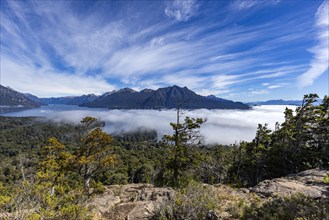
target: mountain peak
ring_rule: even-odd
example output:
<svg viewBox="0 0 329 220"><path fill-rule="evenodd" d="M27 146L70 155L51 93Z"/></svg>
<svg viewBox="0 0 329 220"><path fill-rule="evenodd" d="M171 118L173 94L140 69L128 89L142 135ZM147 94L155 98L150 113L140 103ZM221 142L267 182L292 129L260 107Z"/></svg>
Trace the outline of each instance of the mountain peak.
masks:
<svg viewBox="0 0 329 220"><path fill-rule="evenodd" d="M165 88L173 89L186 90L191 90L186 87L187 86L182 87L175 85L171 86L169 86Z"/></svg>
<svg viewBox="0 0 329 220"><path fill-rule="evenodd" d="M209 95L205 97L212 99L218 98L214 95Z"/></svg>
<svg viewBox="0 0 329 220"><path fill-rule="evenodd" d="M156 90L146 88L140 91L142 93L151 93L155 91Z"/></svg>
<svg viewBox="0 0 329 220"><path fill-rule="evenodd" d="M100 96L107 96L117 92L116 90L112 90L114 91L107 92Z"/></svg>
<svg viewBox="0 0 329 220"><path fill-rule="evenodd" d="M82 105L86 107L99 107L113 109L168 109L177 108L181 103L182 108L189 109L198 109L202 108L211 109L249 109L249 106L242 103L235 102L228 100L221 99L216 97L212 99L204 96L199 95L194 92L186 87L181 87L174 85L154 90L148 89L144 89L139 92L129 88L120 89L119 91L111 93L107 93L99 97L93 101Z"/></svg>
<svg viewBox="0 0 329 220"><path fill-rule="evenodd" d="M130 88L124 88L119 90L118 89L117 93L133 93L138 92Z"/></svg>
<svg viewBox="0 0 329 220"><path fill-rule="evenodd" d="M12 91L17 92L18 92L18 91L14 89L9 86L4 87Z"/></svg>

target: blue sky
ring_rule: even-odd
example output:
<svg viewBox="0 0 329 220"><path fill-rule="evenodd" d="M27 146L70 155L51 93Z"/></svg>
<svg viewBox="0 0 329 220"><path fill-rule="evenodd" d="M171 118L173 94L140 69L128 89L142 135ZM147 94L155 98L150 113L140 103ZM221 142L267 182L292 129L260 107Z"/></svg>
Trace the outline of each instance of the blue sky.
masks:
<svg viewBox="0 0 329 220"><path fill-rule="evenodd" d="M125 87L129 87L138 90L145 88L154 89L171 85L185 86L202 95L214 94L219 97L235 100L248 101L275 99L301 99L305 93L315 92L322 96L328 94L329 81L328 76L328 47L329 20L328 15L329 1L303 0L226 0L146 1L23 1L3 0L1 4L1 84L23 92L28 92L41 97L75 95L91 93L100 94Z"/></svg>

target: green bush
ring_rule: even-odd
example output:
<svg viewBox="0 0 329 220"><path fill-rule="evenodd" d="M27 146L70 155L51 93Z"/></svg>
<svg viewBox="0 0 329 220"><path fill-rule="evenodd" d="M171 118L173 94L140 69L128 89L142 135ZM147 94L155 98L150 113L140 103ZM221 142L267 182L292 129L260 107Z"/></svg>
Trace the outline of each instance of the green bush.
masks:
<svg viewBox="0 0 329 220"><path fill-rule="evenodd" d="M326 175L324 178L324 183L329 184L329 175Z"/></svg>
<svg viewBox="0 0 329 220"><path fill-rule="evenodd" d="M162 207L157 215L157 219L167 220L176 219L189 219L193 220L204 219L209 211L215 209L218 203L218 198L216 194L211 186L207 186L196 182L191 182L184 188L177 192L174 200L168 203Z"/></svg>
<svg viewBox="0 0 329 220"><path fill-rule="evenodd" d="M325 201L317 200L307 197L302 194L296 194L290 197L281 197L269 200L260 206L251 206L245 209L244 215L241 219L246 219L261 220L265 219L270 220L277 220L281 219L288 220L299 219L320 220L329 218L329 204Z"/></svg>
<svg viewBox="0 0 329 220"><path fill-rule="evenodd" d="M104 184L109 185L118 185L127 184L128 182L128 177L127 173L115 173L108 177L108 178L105 182L104 180Z"/></svg>

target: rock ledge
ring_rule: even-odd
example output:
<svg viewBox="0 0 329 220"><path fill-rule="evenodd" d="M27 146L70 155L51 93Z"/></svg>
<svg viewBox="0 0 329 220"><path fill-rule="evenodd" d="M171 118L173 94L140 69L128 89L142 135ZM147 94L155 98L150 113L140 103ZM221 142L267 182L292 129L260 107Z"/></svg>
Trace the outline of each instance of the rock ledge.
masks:
<svg viewBox="0 0 329 220"><path fill-rule="evenodd" d="M286 196L298 193L302 193L309 197L316 199L329 199L329 186L324 183L324 179L325 175L329 175L329 170L312 169L308 170L295 174L289 175L285 177L272 179L273 180L264 180L254 187L251 187L249 191L254 192L263 197L267 197Z"/></svg>

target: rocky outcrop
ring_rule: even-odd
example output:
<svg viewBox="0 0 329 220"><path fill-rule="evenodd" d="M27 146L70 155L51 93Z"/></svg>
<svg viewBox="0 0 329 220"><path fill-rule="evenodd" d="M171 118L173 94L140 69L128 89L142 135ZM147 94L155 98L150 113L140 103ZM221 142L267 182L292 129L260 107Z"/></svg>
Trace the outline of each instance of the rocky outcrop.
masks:
<svg viewBox="0 0 329 220"><path fill-rule="evenodd" d="M301 172L297 174L291 175L285 177L262 181L256 186L248 189L246 188L235 189L222 184L210 185L204 184L209 190L214 199L216 197L217 208L214 210L209 210L206 214L205 219L213 220L214 219L237 219L238 214L243 212L244 207L248 207L256 204L260 205L274 197L285 196L290 196L298 192L315 199L329 199L328 187L323 180L325 175L329 174L328 170L311 169ZM139 220L154 219L154 217L161 207L170 207L170 204L174 204L175 196L175 191L171 188L159 188L149 184L129 184L120 186L119 185L107 186L104 193L94 198L89 204L93 209L95 215L94 219L129 220Z"/></svg>
<svg viewBox="0 0 329 220"><path fill-rule="evenodd" d="M299 173L280 178L276 178L271 180L266 180L261 182L254 187L250 188L250 192L254 192L263 197L288 196L293 194L300 193L312 198L317 199L323 198L324 199L329 199L329 186L325 184L323 180L325 175L329 175L329 170L311 169L312 170L307 170Z"/></svg>
<svg viewBox="0 0 329 220"><path fill-rule="evenodd" d="M174 198L174 190L170 188L157 188L150 184L129 184L121 186L118 185L108 186L103 194L96 197L89 205L93 207L93 211L98 219L125 220L133 220L151 219L159 208L163 204L170 200Z"/></svg>

